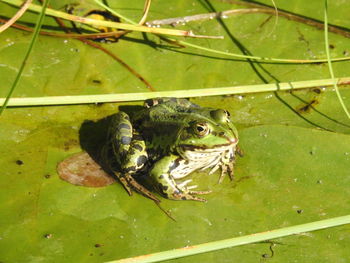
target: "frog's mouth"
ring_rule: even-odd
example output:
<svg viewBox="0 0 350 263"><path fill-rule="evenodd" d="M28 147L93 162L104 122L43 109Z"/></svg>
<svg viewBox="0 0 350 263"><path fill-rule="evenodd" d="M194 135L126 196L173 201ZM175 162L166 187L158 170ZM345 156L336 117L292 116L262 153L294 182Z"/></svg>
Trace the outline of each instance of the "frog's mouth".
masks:
<svg viewBox="0 0 350 263"><path fill-rule="evenodd" d="M227 142L228 143L213 145L215 146L201 145L183 144L179 144L178 148L179 147L182 151L188 151L207 152L217 152L215 151L221 152L228 149L232 147L235 147L238 143L238 138L231 139L227 137L226 136Z"/></svg>
<svg viewBox="0 0 350 263"><path fill-rule="evenodd" d="M231 149L235 149L237 143L226 143L224 144L220 144L210 147L202 145L181 144L178 146L178 150L179 154L183 156L184 158L193 159L188 156L192 156L192 157L196 156L195 159L196 159L201 156L215 156L220 155L224 152Z"/></svg>
<svg viewBox="0 0 350 263"><path fill-rule="evenodd" d="M211 166L210 163L214 163L214 164L220 160L223 155L228 152L235 152L236 144L238 143L229 143L225 144L216 145L213 147L204 146L198 145L194 145L182 144L178 146L178 152L184 159L191 160L197 162L199 162L205 165L207 165L206 164Z"/></svg>
<svg viewBox="0 0 350 263"><path fill-rule="evenodd" d="M206 145L195 145L185 144L181 144L177 147L181 148L181 150L186 151L207 152L220 152L227 149L232 147L236 145L238 143L229 143L225 144L221 144L210 147L209 147Z"/></svg>

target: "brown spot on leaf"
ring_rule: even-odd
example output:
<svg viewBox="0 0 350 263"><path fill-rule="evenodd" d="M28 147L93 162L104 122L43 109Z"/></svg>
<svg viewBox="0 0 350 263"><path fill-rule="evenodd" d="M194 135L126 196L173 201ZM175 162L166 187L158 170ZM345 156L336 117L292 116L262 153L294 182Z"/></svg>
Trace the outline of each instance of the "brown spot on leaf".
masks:
<svg viewBox="0 0 350 263"><path fill-rule="evenodd" d="M19 165L23 165L25 163L21 160L16 160L16 164Z"/></svg>
<svg viewBox="0 0 350 263"><path fill-rule="evenodd" d="M48 239L52 238L53 235L50 233L48 233L44 235L44 238Z"/></svg>
<svg viewBox="0 0 350 263"><path fill-rule="evenodd" d="M91 187L101 187L109 185L115 182L115 179L109 175L90 157L88 153L82 152L71 156L59 163L57 167L58 174L61 179L75 185Z"/></svg>
<svg viewBox="0 0 350 263"><path fill-rule="evenodd" d="M74 139L69 139L68 141L64 142L64 149L65 151L69 151L72 147L76 147L78 144L79 146L79 144L78 140Z"/></svg>
<svg viewBox="0 0 350 263"><path fill-rule="evenodd" d="M92 83L97 84L101 84L102 82L102 81L98 79L94 79L93 78Z"/></svg>
<svg viewBox="0 0 350 263"><path fill-rule="evenodd" d="M305 113L309 113L318 103L319 105L319 101L315 99L312 100L305 105L306 104L304 104L296 109L298 113L299 112L301 114Z"/></svg>

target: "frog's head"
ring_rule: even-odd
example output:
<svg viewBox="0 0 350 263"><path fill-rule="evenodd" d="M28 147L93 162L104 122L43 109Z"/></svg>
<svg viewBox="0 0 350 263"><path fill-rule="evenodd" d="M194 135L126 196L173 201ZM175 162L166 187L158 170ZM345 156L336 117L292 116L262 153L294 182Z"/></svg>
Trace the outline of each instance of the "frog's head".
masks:
<svg viewBox="0 0 350 263"><path fill-rule="evenodd" d="M215 110L214 109L207 112L210 114L203 115L205 114L192 115L191 119L189 119L187 123L179 133L176 145L179 152L183 154L189 151L192 152L213 152L211 151L219 152L231 148L235 148L238 142L238 133L230 118L229 112L221 109Z"/></svg>

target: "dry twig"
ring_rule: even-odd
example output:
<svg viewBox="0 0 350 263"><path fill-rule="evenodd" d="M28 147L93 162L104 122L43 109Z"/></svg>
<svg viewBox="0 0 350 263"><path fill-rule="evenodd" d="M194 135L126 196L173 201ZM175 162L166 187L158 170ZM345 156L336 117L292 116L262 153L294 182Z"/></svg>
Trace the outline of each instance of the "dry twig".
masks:
<svg viewBox="0 0 350 263"><path fill-rule="evenodd" d="M0 27L0 33L4 31L16 22L25 12L29 7L30 3L31 5L32 0L26 0L16 14L10 19Z"/></svg>

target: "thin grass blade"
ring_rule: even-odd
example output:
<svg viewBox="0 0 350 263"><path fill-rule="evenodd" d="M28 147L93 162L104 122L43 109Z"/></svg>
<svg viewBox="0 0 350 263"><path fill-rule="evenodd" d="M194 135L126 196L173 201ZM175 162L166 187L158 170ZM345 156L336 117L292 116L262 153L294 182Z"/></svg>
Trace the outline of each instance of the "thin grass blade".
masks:
<svg viewBox="0 0 350 263"><path fill-rule="evenodd" d="M327 56L327 60L330 74L332 79L334 79L333 84L337 96L342 108L349 119L350 119L350 115L349 111L344 102L342 98L338 87L337 82L335 78L331 60L330 55L329 46L328 27L328 0L325 0L324 15L324 29L325 47Z"/></svg>
<svg viewBox="0 0 350 263"><path fill-rule="evenodd" d="M304 224L302 224L268 231L249 235L211 242L198 245L185 247L172 250L164 251L152 254L144 255L136 257L117 260L113 261L109 261L109 263L125 263L132 262L143 263L156 262L178 258L209 252L232 247L255 243L301 233L309 232L342 225L350 223L350 215L338 217Z"/></svg>
<svg viewBox="0 0 350 263"><path fill-rule="evenodd" d="M50 0L45 0L43 4L41 12L38 18L32 38L24 58L18 72L10 90L6 98L2 104L0 111L0 116L6 108L9 101L20 80L21 77L27 61L30 55L40 31L43 20L45 16L45 11L48 5Z"/></svg>

